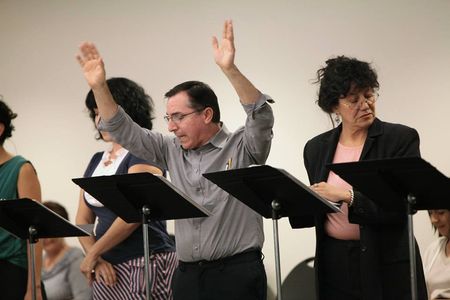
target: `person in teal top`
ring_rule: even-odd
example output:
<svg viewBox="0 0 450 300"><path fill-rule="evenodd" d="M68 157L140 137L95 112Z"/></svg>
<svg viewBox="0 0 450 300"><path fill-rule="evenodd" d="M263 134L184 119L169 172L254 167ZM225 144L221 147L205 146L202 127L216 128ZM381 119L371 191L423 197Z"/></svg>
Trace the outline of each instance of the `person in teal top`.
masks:
<svg viewBox="0 0 450 300"><path fill-rule="evenodd" d="M29 198L37 201L41 201L41 191L39 181L35 170L31 163L21 156L12 154L6 151L4 147L4 143L7 138L11 137L14 127L10 122L18 116L0 99L0 201L6 199ZM0 285L1 299L19 300L32 298L31 272L28 266L27 242L19 239L13 236L6 231L0 228ZM40 283L42 248L41 242L38 242L35 247L36 265L36 274L37 300L45 299L43 288Z"/></svg>

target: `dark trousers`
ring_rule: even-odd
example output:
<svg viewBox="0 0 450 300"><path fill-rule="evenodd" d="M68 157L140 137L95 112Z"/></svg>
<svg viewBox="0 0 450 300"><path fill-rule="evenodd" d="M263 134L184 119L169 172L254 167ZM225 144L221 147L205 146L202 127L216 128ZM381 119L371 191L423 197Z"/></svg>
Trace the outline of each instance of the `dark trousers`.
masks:
<svg viewBox="0 0 450 300"><path fill-rule="evenodd" d="M361 291L360 248L360 241L351 241L339 240L326 236L323 241L322 248L322 252L320 266L320 276L321 280L320 299L347 300L356 300L361 299Z"/></svg>
<svg viewBox="0 0 450 300"><path fill-rule="evenodd" d="M28 271L25 269L4 260L0 260L0 299L17 300L23 300L27 290ZM43 299L46 299L44 287L41 282L41 288L43 296Z"/></svg>
<svg viewBox="0 0 450 300"><path fill-rule="evenodd" d="M262 255L260 251L250 251L213 261L203 261L188 263L180 261L173 278L173 290L174 300L266 300L267 286L267 279L262 259Z"/></svg>

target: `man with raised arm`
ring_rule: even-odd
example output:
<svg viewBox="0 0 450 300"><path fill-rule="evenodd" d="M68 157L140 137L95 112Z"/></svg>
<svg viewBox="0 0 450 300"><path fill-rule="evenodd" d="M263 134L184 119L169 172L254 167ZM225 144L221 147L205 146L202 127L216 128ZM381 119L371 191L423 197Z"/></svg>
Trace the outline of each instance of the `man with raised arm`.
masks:
<svg viewBox="0 0 450 300"><path fill-rule="evenodd" d="M115 140L135 155L147 160L156 166L169 171L172 183L212 213L211 217L175 220L176 245L179 265L173 279L174 299L266 299L266 278L261 251L264 239L262 217L251 209L203 177L203 173L218 171L234 168L244 168L254 164L265 164L270 150L274 119L272 111L267 102L273 102L268 96L261 94L245 76L240 72L234 63L235 55L233 25L231 21L225 21L221 43L214 37L212 43L215 60L236 91L247 116L245 125L234 132L229 132L220 119L220 111L216 95L210 87L204 83L196 81L188 81L175 86L164 95L168 98L165 118L168 123L168 128L175 136L165 136L157 132L144 129L134 123L121 107L116 105L107 86L103 61L95 46L91 43L82 43L77 58L83 70L86 79L94 94L101 119L101 130L108 131Z"/></svg>

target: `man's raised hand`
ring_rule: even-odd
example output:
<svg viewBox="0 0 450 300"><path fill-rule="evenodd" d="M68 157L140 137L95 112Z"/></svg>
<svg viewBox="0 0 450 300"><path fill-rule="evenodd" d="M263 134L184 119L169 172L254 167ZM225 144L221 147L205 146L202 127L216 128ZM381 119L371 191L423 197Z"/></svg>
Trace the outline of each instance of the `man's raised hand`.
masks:
<svg viewBox="0 0 450 300"><path fill-rule="evenodd" d="M102 59L96 47L93 43L87 42L83 42L79 48L80 52L76 56L79 63L82 68L85 78L91 88L94 89L103 85L106 84L106 80L104 64Z"/></svg>

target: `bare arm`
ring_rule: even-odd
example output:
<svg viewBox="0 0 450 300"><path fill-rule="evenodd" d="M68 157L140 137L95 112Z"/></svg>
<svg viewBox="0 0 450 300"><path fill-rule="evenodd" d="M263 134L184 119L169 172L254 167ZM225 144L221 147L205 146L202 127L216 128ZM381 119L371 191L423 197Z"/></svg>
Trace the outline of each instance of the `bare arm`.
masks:
<svg viewBox="0 0 450 300"><path fill-rule="evenodd" d="M102 237L94 243L90 244L85 257L80 266L81 272L83 272L90 282L92 279L92 270L95 270L96 276L100 276L104 279L106 283L111 285L115 283L116 279L114 270L106 267L101 270L96 269L97 264L102 261L101 255L111 249L130 236L130 234L141 225L138 223L127 223L118 216Z"/></svg>
<svg viewBox="0 0 450 300"><path fill-rule="evenodd" d="M95 220L95 217L93 213L89 207L85 203L83 195L84 191L80 189L79 200L79 204L76 216L76 225L94 224ZM95 242L95 238L92 236L84 236L78 238L81 245L86 253L87 253Z"/></svg>
<svg viewBox="0 0 450 300"><path fill-rule="evenodd" d="M217 64L222 70L236 91L240 99L243 104L252 104L256 103L260 96L260 93L252 83L242 74L234 63L235 51L233 25L231 20L227 20L224 24L222 39L220 46L217 38L213 37L212 45L214 53L214 57Z"/></svg>
<svg viewBox="0 0 450 300"><path fill-rule="evenodd" d="M114 247L127 238L135 230L142 224L138 223L127 223L122 219L118 217L104 235L92 245L89 246L86 257L90 256L93 261L94 261L100 256ZM128 173L132 173L147 172L155 174L163 174L158 168L148 165L142 164L137 164L129 168Z"/></svg>
<svg viewBox="0 0 450 300"><path fill-rule="evenodd" d="M95 216L91 210L84 201L83 190L80 190L79 199L79 204L76 217L76 225L93 224L95 221ZM84 236L78 238L81 245L85 253L89 251L95 243L95 240L94 236ZM89 271L83 270L82 271L88 280L89 284L92 284L93 279L93 275L92 273L93 267L88 270ZM80 268L81 271L81 265Z"/></svg>
<svg viewBox="0 0 450 300"><path fill-rule="evenodd" d="M39 181L35 170L30 163L27 163L22 166L19 174L18 183L18 196L21 198L29 198L41 202L41 190ZM42 251L42 242L40 241L35 244L35 262L36 272L35 276L36 284L36 295L37 299L42 299L41 290L41 283ZM27 246L28 260L28 270L27 291L24 299L31 299L32 295L31 258L31 254Z"/></svg>
<svg viewBox="0 0 450 300"><path fill-rule="evenodd" d="M110 119L117 113L117 105L112 96L106 82L106 79L104 63L96 47L93 43L83 42L79 48L80 52L76 57L82 69L85 78L93 92L99 111L100 117L106 120Z"/></svg>
<svg viewBox="0 0 450 300"><path fill-rule="evenodd" d="M312 185L310 188L320 195L328 200L336 203L337 202L344 201L342 202L350 203L351 199L351 194L349 190L341 187L337 187L326 182L320 182Z"/></svg>
<svg viewBox="0 0 450 300"><path fill-rule="evenodd" d="M93 243L90 241L85 242L86 246L82 245L86 252L86 256L83 261L80 267L82 272L86 275L89 280L91 280L91 272L101 259L101 255L113 248L131 235L141 224L139 223L127 223L121 218L117 217L105 234L98 240ZM152 166L144 164L137 164L129 168L128 173L148 172L156 174L163 174L160 170ZM96 270L96 277L102 276L107 284L115 284L115 273L110 270ZM105 272L104 276L101 272Z"/></svg>

